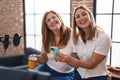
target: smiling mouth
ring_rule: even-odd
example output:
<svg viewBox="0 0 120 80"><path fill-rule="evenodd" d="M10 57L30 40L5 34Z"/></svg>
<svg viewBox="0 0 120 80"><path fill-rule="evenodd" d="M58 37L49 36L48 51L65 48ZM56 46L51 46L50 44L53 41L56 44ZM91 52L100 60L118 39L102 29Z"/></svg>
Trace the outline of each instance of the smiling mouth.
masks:
<svg viewBox="0 0 120 80"><path fill-rule="evenodd" d="M83 20L79 22L81 23L79 24L84 24L88 21L85 20Z"/></svg>
<svg viewBox="0 0 120 80"><path fill-rule="evenodd" d="M57 25L55 24L51 24L52 27Z"/></svg>

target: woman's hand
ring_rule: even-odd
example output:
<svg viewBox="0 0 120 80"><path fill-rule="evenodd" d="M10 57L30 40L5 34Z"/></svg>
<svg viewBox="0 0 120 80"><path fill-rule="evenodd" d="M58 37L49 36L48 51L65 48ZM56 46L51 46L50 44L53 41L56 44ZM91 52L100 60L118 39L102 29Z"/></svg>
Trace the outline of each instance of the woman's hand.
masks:
<svg viewBox="0 0 120 80"><path fill-rule="evenodd" d="M56 58L55 58L57 62L62 62L66 63L67 62L67 58L70 57L61 53L60 54L56 54Z"/></svg>
<svg viewBox="0 0 120 80"><path fill-rule="evenodd" d="M73 67L78 68L79 66L78 61L79 63L79 60L71 56L62 54L62 53L58 54L56 56L56 61L59 62L63 62L68 64Z"/></svg>
<svg viewBox="0 0 120 80"><path fill-rule="evenodd" d="M37 56L37 60L38 58L37 62L41 64L43 64L47 62L48 58L46 53L41 52L40 55Z"/></svg>

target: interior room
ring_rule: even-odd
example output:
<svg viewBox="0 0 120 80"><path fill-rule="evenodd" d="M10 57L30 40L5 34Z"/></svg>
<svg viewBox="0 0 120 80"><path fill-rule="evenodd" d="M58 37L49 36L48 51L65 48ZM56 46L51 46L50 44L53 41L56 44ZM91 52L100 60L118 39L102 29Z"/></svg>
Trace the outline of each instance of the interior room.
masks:
<svg viewBox="0 0 120 80"><path fill-rule="evenodd" d="M37 71L32 71L28 70L28 59L29 55L34 53L39 54L42 48L42 18L45 12L47 11L54 10L58 12L62 18L64 23L69 27L71 28L73 25L74 17L73 19L74 13L74 11L78 6L83 5L87 6L92 12L95 19L96 24L98 25L110 36L111 40L111 44L106 65L107 70L111 73L111 80L120 80L120 53L120 39L119 35L120 25L119 20L120 22L120 0L0 0L0 80L5 79L3 80L8 80L8 79L1 76L2 75L8 73L4 70L8 70L11 74L11 70L15 72L8 77L8 78L13 80L11 77L16 73L20 74L19 78L23 76L22 73L25 75L30 74L29 76L24 79L35 80L49 80L50 74L48 73L41 72L41 73ZM46 77L47 78L39 79L41 75ZM19 80L23 80L22 78ZM35 79L33 78L36 77ZM14 79L15 80L19 79Z"/></svg>

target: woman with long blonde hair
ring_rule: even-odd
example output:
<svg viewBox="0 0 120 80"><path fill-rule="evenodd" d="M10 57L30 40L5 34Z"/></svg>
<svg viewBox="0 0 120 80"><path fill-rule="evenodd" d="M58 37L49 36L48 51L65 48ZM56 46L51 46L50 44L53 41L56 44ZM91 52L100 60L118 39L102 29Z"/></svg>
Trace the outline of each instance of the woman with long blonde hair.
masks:
<svg viewBox="0 0 120 80"><path fill-rule="evenodd" d="M58 54L57 57L57 59L58 61L67 63L72 66L76 68L78 72L81 76L83 80L107 80L107 75L108 73L106 67L107 58L111 43L111 40L109 36L99 27L95 24L94 18L92 13L88 7L82 5L78 7L77 7L74 12L73 32L73 49L79 59L73 58L73 57L62 54Z"/></svg>

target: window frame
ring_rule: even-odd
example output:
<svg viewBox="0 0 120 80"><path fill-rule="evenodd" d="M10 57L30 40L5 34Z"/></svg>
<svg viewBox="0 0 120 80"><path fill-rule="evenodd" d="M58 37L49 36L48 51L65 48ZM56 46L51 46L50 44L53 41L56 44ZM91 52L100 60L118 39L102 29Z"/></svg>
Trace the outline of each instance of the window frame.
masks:
<svg viewBox="0 0 120 80"><path fill-rule="evenodd" d="M110 52L108 59L109 63L108 61L108 65L119 67L117 65L113 65L115 60L117 59L113 58L113 54L114 56L113 52L114 53L113 50L113 48L116 46L113 47L114 44L118 45L119 44L120 46L120 40L118 41L113 40L114 32L113 34L114 24L114 19L115 15L120 15L120 13L114 13L114 9L115 5L113 4L115 4L115 0L112 0L112 13L97 13L97 0L94 0L93 7L93 13L95 18L95 22L97 20L97 16L102 15L111 15L111 32L110 36L112 41L110 49L110 50L109 54ZM99 26L99 25L98 24L98 26ZM119 61L119 60L118 59L118 61ZM120 65L119 66L120 68Z"/></svg>

